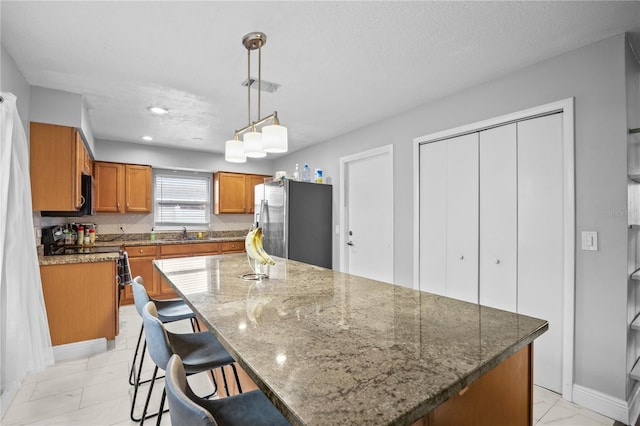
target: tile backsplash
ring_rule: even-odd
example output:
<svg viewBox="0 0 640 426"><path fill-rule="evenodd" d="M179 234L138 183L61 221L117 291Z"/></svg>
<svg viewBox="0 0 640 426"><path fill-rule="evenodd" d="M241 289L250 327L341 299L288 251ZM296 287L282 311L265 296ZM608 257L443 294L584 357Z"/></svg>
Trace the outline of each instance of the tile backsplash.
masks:
<svg viewBox="0 0 640 426"><path fill-rule="evenodd" d="M76 217L67 218L61 217L42 217L37 211L33 213L34 225L37 229L48 226L70 223L94 223L98 234L113 234L120 233L120 226L122 226L126 234L145 233L149 233L154 225L154 218L153 214L129 214L107 213L98 213L92 216ZM210 231L225 231L248 230L251 226L253 219L253 215L247 214L236 214L215 215L211 214L211 220ZM157 233L162 233L162 230L156 230ZM186 229L191 229L188 225Z"/></svg>

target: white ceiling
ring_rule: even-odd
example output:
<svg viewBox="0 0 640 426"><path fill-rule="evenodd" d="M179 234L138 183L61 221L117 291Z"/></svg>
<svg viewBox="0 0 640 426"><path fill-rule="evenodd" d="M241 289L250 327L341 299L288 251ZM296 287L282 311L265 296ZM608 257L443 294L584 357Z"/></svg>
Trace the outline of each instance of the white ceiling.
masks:
<svg viewBox="0 0 640 426"><path fill-rule="evenodd" d="M527 66L626 31L640 31L640 2L585 1L557 2L245 2L184 1L96 2L92 1L46 2L1 0L1 40L30 85L58 89L85 95L96 139L140 143L143 135L154 136L152 144L223 153L225 140L232 138L234 130L247 125L247 89L241 86L247 75L247 52L240 42L245 33L263 31L268 39L262 51L262 78L283 85L276 93L262 95L262 117L277 110L282 124L288 127L290 152L317 143ZM171 112L165 117L154 116L146 110L149 105L165 106ZM257 91L252 91L252 102L255 107ZM258 63L254 53L251 64Z"/></svg>

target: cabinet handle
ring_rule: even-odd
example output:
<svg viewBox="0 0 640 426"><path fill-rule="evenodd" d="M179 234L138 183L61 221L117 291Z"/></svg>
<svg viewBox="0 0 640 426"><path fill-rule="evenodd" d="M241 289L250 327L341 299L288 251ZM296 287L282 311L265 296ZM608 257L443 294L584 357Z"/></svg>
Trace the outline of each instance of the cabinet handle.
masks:
<svg viewBox="0 0 640 426"><path fill-rule="evenodd" d="M120 209L120 206L118 201L117 204L117 209Z"/></svg>
<svg viewBox="0 0 640 426"><path fill-rule="evenodd" d="M139 249L139 253L143 254L141 253L143 253L143 249Z"/></svg>
<svg viewBox="0 0 640 426"><path fill-rule="evenodd" d="M126 203L126 208L129 209L130 207L129 203Z"/></svg>

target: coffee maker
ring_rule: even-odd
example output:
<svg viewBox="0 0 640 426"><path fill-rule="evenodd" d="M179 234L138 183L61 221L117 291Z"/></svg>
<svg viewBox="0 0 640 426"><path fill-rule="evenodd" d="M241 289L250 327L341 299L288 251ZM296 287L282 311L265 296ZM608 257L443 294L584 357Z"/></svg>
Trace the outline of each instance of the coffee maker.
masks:
<svg viewBox="0 0 640 426"><path fill-rule="evenodd" d="M48 256L51 255L58 254L61 250L64 251L65 237L66 233L64 232L65 230L63 226L49 226L51 227L42 228L42 243L44 247L44 255Z"/></svg>

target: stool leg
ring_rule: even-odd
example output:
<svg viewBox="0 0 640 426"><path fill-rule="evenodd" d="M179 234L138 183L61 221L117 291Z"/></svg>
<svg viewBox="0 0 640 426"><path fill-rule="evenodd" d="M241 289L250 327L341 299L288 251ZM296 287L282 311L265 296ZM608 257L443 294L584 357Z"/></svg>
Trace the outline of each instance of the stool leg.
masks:
<svg viewBox="0 0 640 426"><path fill-rule="evenodd" d="M158 366L155 366L153 374L152 379L148 393L140 420L140 425L144 424L144 419L149 418L154 416L152 415L147 416L147 412L152 393L153 389L153 385L154 385L158 370ZM133 406L132 409L133 411Z"/></svg>
<svg viewBox="0 0 640 426"><path fill-rule="evenodd" d="M243 393L242 390L239 378L235 364L231 364L232 369L234 373L236 382L237 384L239 393L241 394Z"/></svg>
<svg viewBox="0 0 640 426"><path fill-rule="evenodd" d="M226 377L224 370L224 366L220 368L222 374L224 386L226 393L227 396L231 396L230 395L227 382Z"/></svg>
<svg viewBox="0 0 640 426"><path fill-rule="evenodd" d="M167 388L163 389L163 393L162 395L160 407L158 413L157 419L156 426L160 426L166 398L166 389Z"/></svg>
<svg viewBox="0 0 640 426"><path fill-rule="evenodd" d="M137 342L136 348L135 350L131 368L129 378L129 384L133 386L138 379L140 379L135 377L135 365L138 354L139 349L142 338L143 330L144 328L144 324L142 324L140 330L139 336ZM141 357L142 361L143 357Z"/></svg>

